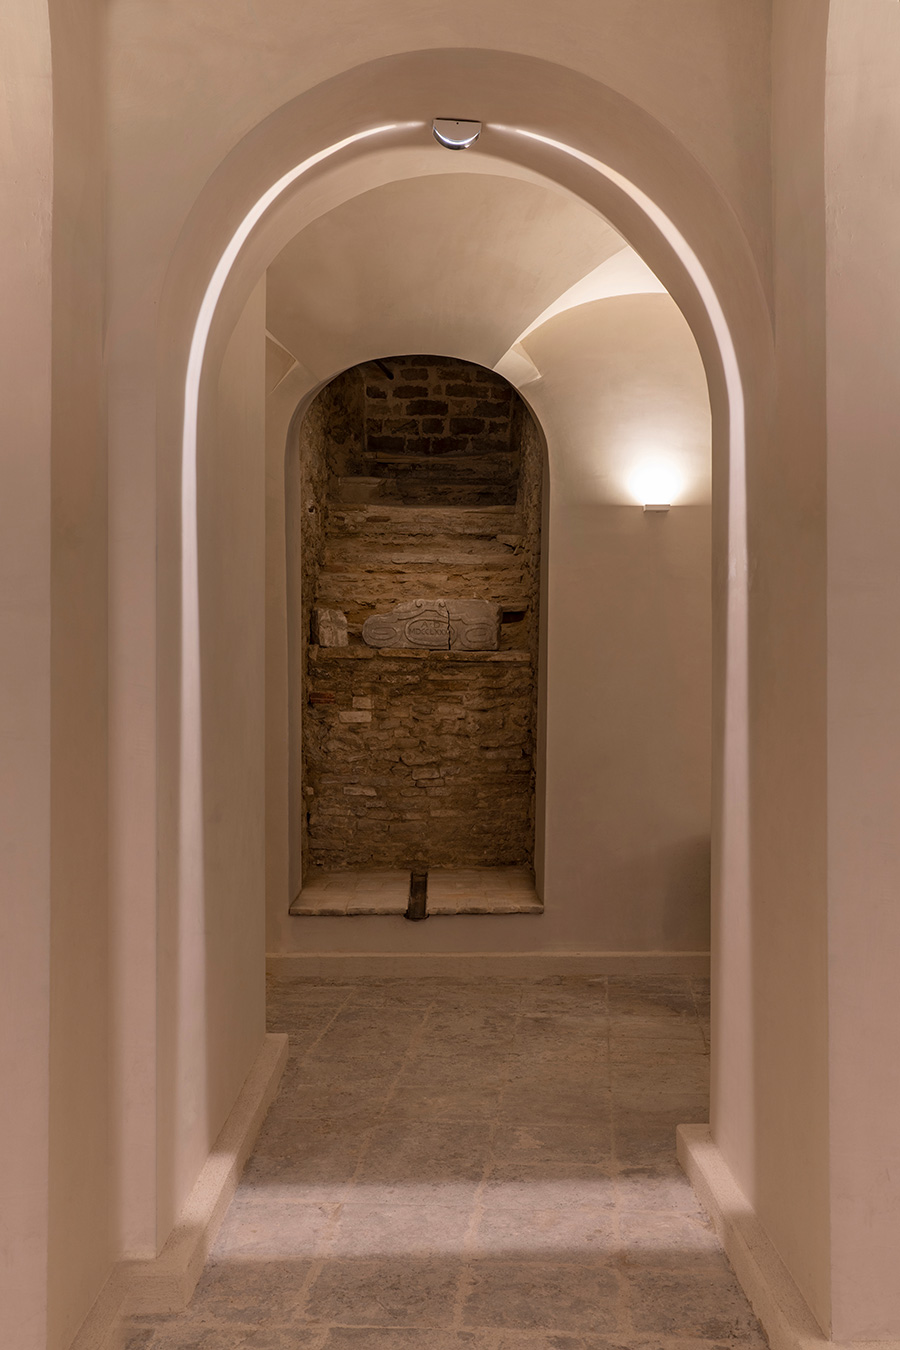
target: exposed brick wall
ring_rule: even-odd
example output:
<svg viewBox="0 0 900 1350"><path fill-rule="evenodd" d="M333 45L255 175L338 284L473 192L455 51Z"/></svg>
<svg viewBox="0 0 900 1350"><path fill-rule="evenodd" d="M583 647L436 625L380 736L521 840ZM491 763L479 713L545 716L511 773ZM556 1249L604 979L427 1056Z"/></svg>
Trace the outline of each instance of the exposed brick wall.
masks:
<svg viewBox="0 0 900 1350"><path fill-rule="evenodd" d="M457 504L514 503L519 466L518 449L512 439L513 389L492 371L468 363L435 356L425 355L391 359L385 363L394 375L393 381L372 363L359 368L365 399L365 432L358 461L347 469L347 473L385 480L380 499L453 501L452 486L457 485ZM426 485L426 495L415 498L416 484ZM439 497L429 490L439 480L443 489Z"/></svg>
<svg viewBox="0 0 900 1350"><path fill-rule="evenodd" d="M310 706L305 713L305 743L308 768L306 795L313 867L407 866L419 860L429 865L506 865L531 863L533 852L533 741L534 671L526 653L453 653L412 651L385 655L368 648L312 649L309 673Z"/></svg>
<svg viewBox="0 0 900 1350"><path fill-rule="evenodd" d="M319 394L306 419L300 437L304 644L303 807L304 868L408 865L420 860L432 866L530 864L533 854L535 704L543 444L530 414L511 388L492 372L443 357L392 358L393 382L371 363L346 372ZM479 598L498 603L508 616L501 629L501 652L493 654L376 651L363 645L359 635L364 618L417 596ZM308 644L311 605L341 609L348 617L351 647L324 651Z"/></svg>

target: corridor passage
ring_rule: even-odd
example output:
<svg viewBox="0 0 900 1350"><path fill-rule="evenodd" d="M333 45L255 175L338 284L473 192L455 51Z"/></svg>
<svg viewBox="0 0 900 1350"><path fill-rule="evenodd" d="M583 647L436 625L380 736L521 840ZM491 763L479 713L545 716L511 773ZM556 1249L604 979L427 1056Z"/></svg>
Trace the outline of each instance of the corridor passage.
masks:
<svg viewBox="0 0 900 1350"><path fill-rule="evenodd" d="M707 1119L708 985L699 979L606 978L466 983L441 979L337 984L277 980L270 987L270 1029L290 1032L292 1058L189 1310L179 1316L133 1321L127 1350L600 1350L622 1347L698 1350L715 1346L765 1348L761 1331L675 1159L675 1126Z"/></svg>

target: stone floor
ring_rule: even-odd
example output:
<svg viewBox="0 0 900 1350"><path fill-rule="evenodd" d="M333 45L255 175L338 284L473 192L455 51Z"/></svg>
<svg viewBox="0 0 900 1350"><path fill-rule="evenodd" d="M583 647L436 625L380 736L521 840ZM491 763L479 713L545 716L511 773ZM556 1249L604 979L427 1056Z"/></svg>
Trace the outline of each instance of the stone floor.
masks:
<svg viewBox="0 0 900 1350"><path fill-rule="evenodd" d="M765 1350L759 1327L675 1160L674 1126L707 1119L707 993L703 980L610 979L462 983L443 980L334 984L282 980L271 984L270 1027L290 1032L292 1053L284 1079L189 1310L177 1317L134 1320L127 1350L639 1350Z"/></svg>

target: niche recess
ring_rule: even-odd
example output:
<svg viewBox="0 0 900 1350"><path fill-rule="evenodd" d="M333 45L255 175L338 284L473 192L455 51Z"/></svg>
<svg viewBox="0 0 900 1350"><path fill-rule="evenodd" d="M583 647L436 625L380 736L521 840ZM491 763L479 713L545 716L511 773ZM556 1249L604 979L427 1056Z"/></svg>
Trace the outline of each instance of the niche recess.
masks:
<svg viewBox="0 0 900 1350"><path fill-rule="evenodd" d="M302 690L302 783L297 806L304 884L291 909L294 914L395 913L406 909L410 868L429 869L429 912L540 912L534 884L536 710L543 448L537 426L513 387L492 371L464 361L426 355L387 358L346 370L317 395L300 428L299 447L300 588L298 661ZM374 617L385 618L421 600L425 621L397 627L397 642L429 645L370 646ZM458 627L443 635L441 614L492 615L493 626Z"/></svg>

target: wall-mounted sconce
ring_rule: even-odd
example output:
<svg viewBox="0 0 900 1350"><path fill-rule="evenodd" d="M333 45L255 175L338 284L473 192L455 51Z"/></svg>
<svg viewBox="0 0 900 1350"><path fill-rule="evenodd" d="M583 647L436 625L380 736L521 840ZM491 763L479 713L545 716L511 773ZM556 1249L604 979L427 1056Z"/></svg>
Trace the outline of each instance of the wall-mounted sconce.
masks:
<svg viewBox="0 0 900 1350"><path fill-rule="evenodd" d="M641 461L628 476L627 485L637 503L641 505L645 512L668 512L672 503L678 499L683 487L682 479L677 469L669 462L661 460Z"/></svg>
<svg viewBox="0 0 900 1350"><path fill-rule="evenodd" d="M462 150L470 147L478 138L482 129L482 123L478 121L461 119L435 118L432 124L433 135L436 141L445 148L453 150Z"/></svg>

